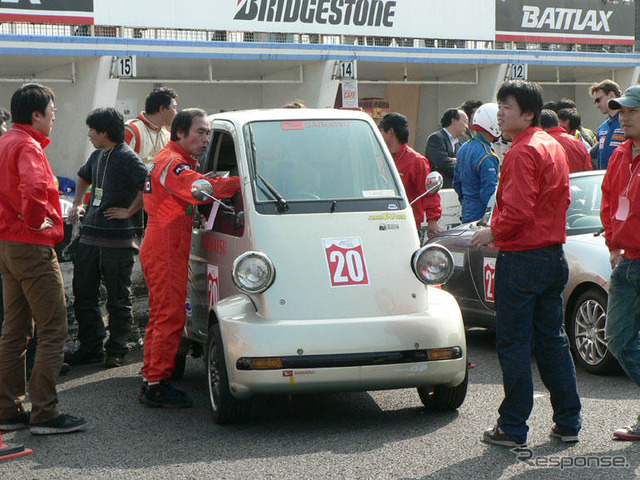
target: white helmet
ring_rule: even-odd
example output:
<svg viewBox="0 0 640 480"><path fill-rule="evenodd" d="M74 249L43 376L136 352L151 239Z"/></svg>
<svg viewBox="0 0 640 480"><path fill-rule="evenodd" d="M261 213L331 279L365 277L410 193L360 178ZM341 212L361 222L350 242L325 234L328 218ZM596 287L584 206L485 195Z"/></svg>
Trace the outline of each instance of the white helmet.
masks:
<svg viewBox="0 0 640 480"><path fill-rule="evenodd" d="M473 126L477 125L490 134L495 137L500 137L501 133L499 128L497 119L498 105L494 103L485 103L476 110L473 116Z"/></svg>

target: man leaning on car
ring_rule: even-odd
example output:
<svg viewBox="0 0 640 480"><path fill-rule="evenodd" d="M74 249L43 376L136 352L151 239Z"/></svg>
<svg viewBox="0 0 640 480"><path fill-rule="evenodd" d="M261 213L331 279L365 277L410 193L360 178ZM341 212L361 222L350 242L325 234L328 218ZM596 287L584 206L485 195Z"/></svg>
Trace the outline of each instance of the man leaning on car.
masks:
<svg viewBox="0 0 640 480"><path fill-rule="evenodd" d="M549 435L564 442L576 442L581 425L581 405L577 389L575 369L563 327L563 302L561 294L568 280L568 267L563 248L566 237L566 211L570 203L569 170L566 154L560 145L538 126L543 104L541 87L533 82L507 81L500 88L497 95L499 110L497 116L500 130L514 141L504 157L491 226L476 233L471 240L472 247L480 248L491 243L500 250L497 258L495 275L496 345L502 371L505 397L499 408L499 417L495 426L484 432L483 441L506 446L520 446L526 443L528 429L527 422L533 407L533 384L530 358L532 343L541 379L550 392L554 424Z"/></svg>
<svg viewBox="0 0 640 480"><path fill-rule="evenodd" d="M612 271L609 286L608 315L605 330L609 350L615 356L626 373L636 384L640 385L640 185L640 94L640 85L635 85L626 90L622 97L609 100L608 109L619 112L620 125L628 139L612 153L602 186L601 220L605 230L605 240L610 252ZM634 425L615 430L613 436L623 440L640 440L640 416Z"/></svg>

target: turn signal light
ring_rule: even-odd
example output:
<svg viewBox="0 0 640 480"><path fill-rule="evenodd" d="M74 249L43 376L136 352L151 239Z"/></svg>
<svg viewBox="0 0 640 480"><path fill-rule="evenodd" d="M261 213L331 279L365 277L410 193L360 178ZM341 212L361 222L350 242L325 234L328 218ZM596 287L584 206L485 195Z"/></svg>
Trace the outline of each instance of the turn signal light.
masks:
<svg viewBox="0 0 640 480"><path fill-rule="evenodd" d="M251 370L278 370L283 368L283 363L282 358L276 358L256 358L251 360Z"/></svg>
<svg viewBox="0 0 640 480"><path fill-rule="evenodd" d="M429 361L438 360L443 360L448 359L459 358L459 354L455 350L454 348L443 348L439 349L433 349L429 350Z"/></svg>

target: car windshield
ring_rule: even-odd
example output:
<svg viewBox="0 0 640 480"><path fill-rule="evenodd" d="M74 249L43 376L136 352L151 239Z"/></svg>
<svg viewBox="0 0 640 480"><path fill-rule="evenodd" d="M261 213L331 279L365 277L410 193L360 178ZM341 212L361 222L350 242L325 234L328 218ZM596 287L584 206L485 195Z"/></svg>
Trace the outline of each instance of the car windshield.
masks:
<svg viewBox="0 0 640 480"><path fill-rule="evenodd" d="M576 175L570 176L571 203L567 211L567 236L598 232L602 227L600 216L600 208L602 195L601 186L604 175L604 171L599 171L584 175ZM484 217L479 223L486 226L490 220L495 202L495 193L490 200Z"/></svg>
<svg viewBox="0 0 640 480"><path fill-rule="evenodd" d="M369 123L362 120L341 120L266 121L255 122L248 125L247 132L255 175L256 202L270 202L282 199L287 202L306 201L402 198L383 152L382 148Z"/></svg>

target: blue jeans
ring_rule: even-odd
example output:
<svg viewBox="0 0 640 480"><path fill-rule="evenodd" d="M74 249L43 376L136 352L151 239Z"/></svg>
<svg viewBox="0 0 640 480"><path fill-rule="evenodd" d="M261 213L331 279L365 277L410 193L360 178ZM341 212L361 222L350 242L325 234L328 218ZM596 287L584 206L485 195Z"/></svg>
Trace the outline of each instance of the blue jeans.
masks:
<svg viewBox="0 0 640 480"><path fill-rule="evenodd" d="M610 281L607 317L605 331L609 349L616 358L628 376L640 386L640 259L633 260L624 257L612 272Z"/></svg>
<svg viewBox="0 0 640 480"><path fill-rule="evenodd" d="M533 407L533 384L531 364L531 349L533 345L536 360L542 381L549 391L554 414L553 420L564 434L577 434L581 427L581 406L577 388L575 370L563 324L563 300L561 294L568 279L568 267L561 244L549 247L522 251L500 252L496 263L495 288L497 318L496 331L496 344L503 375L505 397L499 409L498 426L518 442L526 442L528 428L526 424Z"/></svg>

